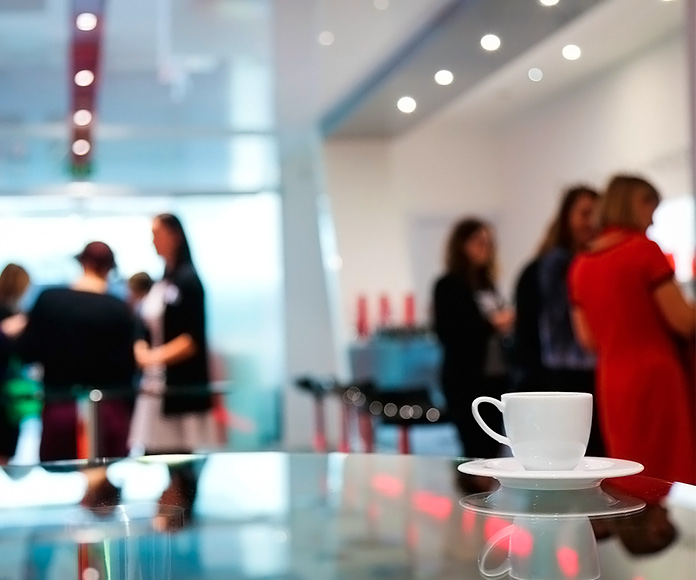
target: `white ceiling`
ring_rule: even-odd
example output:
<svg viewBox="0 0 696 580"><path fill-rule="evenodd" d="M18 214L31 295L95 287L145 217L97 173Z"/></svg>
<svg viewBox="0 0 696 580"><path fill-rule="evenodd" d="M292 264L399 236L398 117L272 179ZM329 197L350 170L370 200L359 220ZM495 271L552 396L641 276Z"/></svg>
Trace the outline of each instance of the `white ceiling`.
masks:
<svg viewBox="0 0 696 580"><path fill-rule="evenodd" d="M662 39L682 33L684 0L560 0L558 6L545 8L536 0L389 0L387 9L379 10L373 0L303 0L312 37L300 39L315 57L316 82L306 90L313 91L317 117L332 117L331 135L389 137L406 131L436 113L454 116L498 117L565 89ZM113 145L100 150L127 159L126 147L135 148L135 140L151 139L150 145L138 143L140 157L150 155L175 158L173 151L191 139L213 140L247 134L269 135L277 129L273 112L274 40L274 4L283 0L107 0L102 61L103 79L98 90L96 137ZM0 175L0 190L10 188L7 168L30 147L49 147L49 156L59 157L68 138L69 78L69 44L72 24L70 0L0 0ZM500 32L504 44L496 54L484 54L478 46L479 34L493 30ZM395 111L395 100L403 90L419 99L419 107L411 117ZM445 66L456 72L454 85L438 88L432 81L433 67ZM560 58L557 51L569 40L583 47L583 58L571 63ZM530 65L541 67L546 75L541 83L530 83L525 74ZM321 31L332 31L335 41L324 47L316 39ZM45 180L66 178L57 171Z"/></svg>

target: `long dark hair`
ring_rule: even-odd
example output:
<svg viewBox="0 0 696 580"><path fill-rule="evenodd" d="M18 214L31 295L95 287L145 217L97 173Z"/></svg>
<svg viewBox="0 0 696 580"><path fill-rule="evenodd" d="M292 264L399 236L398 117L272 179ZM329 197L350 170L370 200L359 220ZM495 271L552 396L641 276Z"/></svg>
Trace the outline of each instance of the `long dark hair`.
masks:
<svg viewBox="0 0 696 580"><path fill-rule="evenodd" d="M561 247L569 250L573 249L574 243L570 226L570 214L576 203L581 199L586 196L596 200L599 196L598 192L594 189L585 185L577 185L566 190L563 196L556 216L549 227L544 238L541 243L537 252L537 256L541 256L554 247Z"/></svg>
<svg viewBox="0 0 696 580"><path fill-rule="evenodd" d="M467 217L456 223L451 231L446 245L445 256L445 268L447 273L458 275L465 279L472 289L490 289L494 287L494 282L496 266L495 261L495 249L493 249L491 262L481 267L473 265L464 251L463 246L472 236L482 230L487 230L492 234L492 226L479 218Z"/></svg>
<svg viewBox="0 0 696 580"><path fill-rule="evenodd" d="M176 236L178 240L177 250L174 259L173 264L165 266L164 279L171 278L181 267L186 265L193 266L193 263L189 246L183 227L179 219L172 214L166 213L156 215L155 219L159 221L168 231Z"/></svg>

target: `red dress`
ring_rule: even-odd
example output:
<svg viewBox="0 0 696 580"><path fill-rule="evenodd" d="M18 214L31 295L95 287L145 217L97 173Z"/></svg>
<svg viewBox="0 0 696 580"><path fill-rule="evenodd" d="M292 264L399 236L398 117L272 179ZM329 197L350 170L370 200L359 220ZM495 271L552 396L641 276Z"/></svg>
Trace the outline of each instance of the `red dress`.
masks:
<svg viewBox="0 0 696 580"><path fill-rule="evenodd" d="M693 398L694 385L690 383L680 354L676 336L666 323L653 297L654 289L674 276L673 269L657 244L638 231L620 230L625 235L618 244L606 249L577 256L569 271L569 289L571 302L583 312L597 348L597 390L599 417L609 456L637 461L645 466L645 475L672 481L696 484L696 440Z"/></svg>

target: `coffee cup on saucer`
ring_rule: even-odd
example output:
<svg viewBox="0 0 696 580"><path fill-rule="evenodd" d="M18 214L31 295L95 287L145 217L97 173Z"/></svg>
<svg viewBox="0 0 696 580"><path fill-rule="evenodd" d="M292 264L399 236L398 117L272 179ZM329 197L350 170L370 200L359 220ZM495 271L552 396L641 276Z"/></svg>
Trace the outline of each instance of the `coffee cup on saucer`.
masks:
<svg viewBox="0 0 696 580"><path fill-rule="evenodd" d="M512 524L500 530L489 539L479 554L478 563L479 570L485 578L499 578L505 574L516 580L557 580L567 578L578 580L594 580L600 577L600 570L596 538L589 518L585 516L568 518L538 518L527 516L516 516Z"/></svg>
<svg viewBox="0 0 696 580"><path fill-rule="evenodd" d="M472 404L472 412L475 419L484 432L497 441L511 448L512 454L525 470L538 471L562 471L573 470L584 456L589 438L592 420L592 394L577 392L516 392L503 394L500 400L485 396L476 398ZM499 434L489 427L482 418L478 406L483 403L491 403L502 412L506 436Z"/></svg>

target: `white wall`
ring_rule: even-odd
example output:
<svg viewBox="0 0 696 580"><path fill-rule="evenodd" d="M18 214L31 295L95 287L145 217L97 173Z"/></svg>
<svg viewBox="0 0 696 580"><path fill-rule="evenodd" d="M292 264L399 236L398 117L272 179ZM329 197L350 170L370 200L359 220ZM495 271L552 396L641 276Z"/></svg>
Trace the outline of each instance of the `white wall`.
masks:
<svg viewBox="0 0 696 580"><path fill-rule="evenodd" d="M527 111L497 131L505 184L500 240L501 259L507 267L503 273L503 284L508 286L516 274L514 266L524 261L537 243L563 188L576 181L584 181L602 187L611 174L621 171L641 173L654 181L665 196L685 194L691 192L689 150L689 116L685 45L680 41L674 40L651 51L616 70L557 99Z"/></svg>
<svg viewBox="0 0 696 580"><path fill-rule="evenodd" d="M325 145L328 191L334 208L339 250L343 259L341 282L345 320L353 321L357 292L366 291L371 297L384 290L397 295L416 289L419 317L426 315L430 284L440 268L443 240L453 220L466 214L478 214L492 220L498 229L501 264L501 288L509 296L520 267L529 258L553 212L562 189L578 180L601 187L614 171L638 171L654 181L665 196L691 193L690 137L686 51L683 41L675 39L660 45L613 70L555 98L525 110L498 126L475 127L444 114L393 142L366 140L329 140Z"/></svg>

